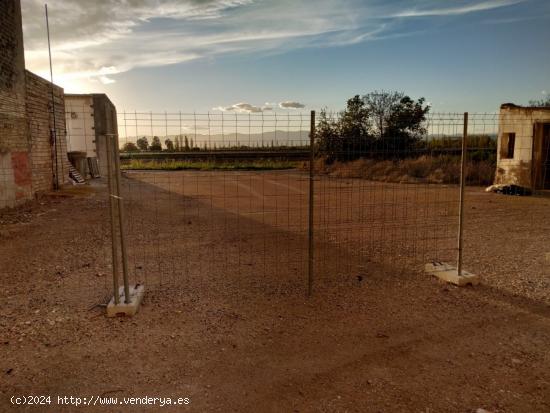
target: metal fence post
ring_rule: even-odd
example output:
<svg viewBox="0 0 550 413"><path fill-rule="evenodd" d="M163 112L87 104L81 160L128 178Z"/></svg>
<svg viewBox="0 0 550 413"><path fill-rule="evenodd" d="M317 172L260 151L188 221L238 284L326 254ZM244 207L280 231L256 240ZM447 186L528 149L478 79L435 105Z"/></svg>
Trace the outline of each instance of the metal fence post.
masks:
<svg viewBox="0 0 550 413"><path fill-rule="evenodd" d="M315 111L311 111L310 120L310 148L309 171L309 202L308 239L308 288L307 292L308 296L311 296L312 290L314 270L314 215L314 151L315 129Z"/></svg>
<svg viewBox="0 0 550 413"><path fill-rule="evenodd" d="M114 301L117 306L119 303L119 296L118 289L119 291L118 268L118 253L116 228L115 221L116 219L113 199L115 195L113 189L114 185L113 178L113 164L111 147L107 136L105 136L106 142L108 181L108 191L110 215L111 238L112 254L113 288L114 286Z"/></svg>
<svg viewBox="0 0 550 413"><path fill-rule="evenodd" d="M458 248L457 271L458 277L462 276L463 247L463 232L464 210L464 194L466 175L467 140L468 134L468 112L464 112L463 133L461 155L460 189L459 202L459 211L458 234Z"/></svg>
<svg viewBox="0 0 550 413"><path fill-rule="evenodd" d="M130 295L128 275L128 264L126 248L126 243L124 227L124 216L123 199L121 195L120 176L120 158L118 148L118 135L111 135L109 145L113 145L112 151L115 156L115 169L114 173L116 189L116 194L118 211L119 229L121 249L124 288L125 298L125 303L130 304Z"/></svg>

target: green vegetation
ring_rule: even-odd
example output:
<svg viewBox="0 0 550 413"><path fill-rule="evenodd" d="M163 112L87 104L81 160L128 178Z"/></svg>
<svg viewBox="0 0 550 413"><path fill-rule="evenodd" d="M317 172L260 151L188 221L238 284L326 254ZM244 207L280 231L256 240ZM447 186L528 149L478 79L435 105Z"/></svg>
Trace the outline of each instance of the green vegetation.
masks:
<svg viewBox="0 0 550 413"><path fill-rule="evenodd" d="M362 96L357 95L347 101L346 109L333 118L325 110L321 110L316 132L316 142L317 158L314 167L317 172L339 177L358 178L388 182L410 182L457 183L460 177L460 166L462 147L462 137L454 135L433 136L428 133L427 123L430 106L421 98L415 101L401 92L376 91ZM466 180L467 184L486 185L493 182L496 165L496 154L497 142L496 138L485 134L468 135L467 146Z"/></svg>
<svg viewBox="0 0 550 413"><path fill-rule="evenodd" d="M168 138L166 139L165 140L165 145L167 149L165 150L172 152L176 149L175 148L173 141Z"/></svg>
<svg viewBox="0 0 550 413"><path fill-rule="evenodd" d="M122 152L138 152L139 150L139 149L136 144L135 144L132 142L126 142L121 149Z"/></svg>
<svg viewBox="0 0 550 413"><path fill-rule="evenodd" d="M160 140L161 139L157 136L154 136L151 145L149 146L149 150L154 151L160 151L162 150L162 146Z"/></svg>
<svg viewBox="0 0 550 413"><path fill-rule="evenodd" d="M231 162L229 161L224 162L192 161L159 161L155 160L149 161L135 160L135 159L121 165L121 168L125 170L164 170L168 171L187 170L200 170L204 171L213 170L278 170L293 169L298 166L298 162L268 160L238 161Z"/></svg>
<svg viewBox="0 0 550 413"><path fill-rule="evenodd" d="M469 135L467 139L467 160L475 162L485 161L492 165L496 168L496 161L497 141L496 137L481 134L479 135ZM416 151L420 155L440 156L443 155L453 155L459 158L461 153L462 137L440 137L428 139L424 144L422 148Z"/></svg>
<svg viewBox="0 0 550 413"><path fill-rule="evenodd" d="M316 133L316 143L320 152L326 155L327 162L344 161L354 160L366 155L375 158L402 158L421 147L427 131L424 125L430 106L425 104L424 97L415 101L401 92L376 91L362 96L357 95L347 101L347 108L335 119L327 115L326 110L321 110Z"/></svg>
<svg viewBox="0 0 550 413"><path fill-rule="evenodd" d="M545 96L545 97L541 99L531 100L529 102L529 106L534 107L550 107L550 96Z"/></svg>
<svg viewBox="0 0 550 413"><path fill-rule="evenodd" d="M147 151L149 147L148 140L146 137L142 137L142 138L137 139L136 144L140 151Z"/></svg>

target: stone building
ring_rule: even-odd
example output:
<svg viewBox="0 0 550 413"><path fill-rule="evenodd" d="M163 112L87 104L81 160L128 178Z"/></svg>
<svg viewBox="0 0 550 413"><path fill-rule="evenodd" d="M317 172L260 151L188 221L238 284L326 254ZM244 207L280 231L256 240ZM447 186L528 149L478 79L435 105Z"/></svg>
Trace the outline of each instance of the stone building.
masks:
<svg viewBox="0 0 550 413"><path fill-rule="evenodd" d="M497 169L495 177L495 184L513 184L534 190L550 189L550 107L523 107L508 103L500 106L497 154Z"/></svg>
<svg viewBox="0 0 550 413"><path fill-rule="evenodd" d="M20 0L3 0L0 9L0 91L0 208L14 206L33 197L35 193L51 189L68 182L69 164L66 154L64 105L63 89L25 70L22 25ZM54 105L56 125L54 130ZM52 100L52 87L55 105Z"/></svg>

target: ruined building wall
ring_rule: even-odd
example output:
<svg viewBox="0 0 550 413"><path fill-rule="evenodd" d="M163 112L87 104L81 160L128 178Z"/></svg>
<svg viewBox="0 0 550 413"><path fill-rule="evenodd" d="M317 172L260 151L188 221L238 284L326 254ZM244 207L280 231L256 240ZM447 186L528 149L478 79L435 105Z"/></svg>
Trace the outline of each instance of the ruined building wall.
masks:
<svg viewBox="0 0 550 413"><path fill-rule="evenodd" d="M29 157L29 142L27 130L25 103L25 81L23 39L20 0L3 0L0 9L0 69L0 207L13 206L20 202L32 197L31 163Z"/></svg>
<svg viewBox="0 0 550 413"><path fill-rule="evenodd" d="M542 122L550 122L550 112L548 109L524 107L506 104L501 106L499 117L499 130L497 150L497 169L495 177L495 183L500 184L514 184L528 188L532 187L532 172L533 164L532 160L533 152L533 145L535 124ZM515 146L513 158L506 158L502 155L505 151L503 147L506 143L505 135L510 133L515 133Z"/></svg>
<svg viewBox="0 0 550 413"><path fill-rule="evenodd" d="M26 111L28 123L28 130L30 135L31 153L32 179L33 192L52 190L54 183L53 177L55 172L60 186L68 182L69 164L67 154L64 93L62 88L54 85L53 89L55 101L55 124L57 132L57 164L55 160L51 137L54 126L53 117L52 90L50 82L26 70Z"/></svg>

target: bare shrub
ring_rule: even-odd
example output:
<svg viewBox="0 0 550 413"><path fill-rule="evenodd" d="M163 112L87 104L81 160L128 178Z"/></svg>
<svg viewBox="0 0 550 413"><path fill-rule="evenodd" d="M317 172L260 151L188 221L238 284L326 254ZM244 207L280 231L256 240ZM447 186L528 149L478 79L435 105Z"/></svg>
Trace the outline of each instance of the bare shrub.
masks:
<svg viewBox="0 0 550 413"><path fill-rule="evenodd" d="M481 161L479 162L472 162L468 163L466 171L466 182L475 185L489 185L493 184L495 175L495 165L488 161Z"/></svg>
<svg viewBox="0 0 550 413"><path fill-rule="evenodd" d="M419 183L458 184L460 177L460 157L447 155L435 156L424 155L419 157L399 160L381 160L362 158L347 162L338 161L328 164L324 158L315 159L314 168L315 173L328 175L341 178L359 178L377 181L409 183ZM473 185L489 185L493 183L495 168L494 164L489 161L467 162L466 169L466 183ZM306 161L301 168L306 171L309 167Z"/></svg>

